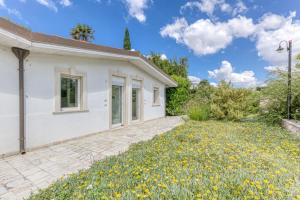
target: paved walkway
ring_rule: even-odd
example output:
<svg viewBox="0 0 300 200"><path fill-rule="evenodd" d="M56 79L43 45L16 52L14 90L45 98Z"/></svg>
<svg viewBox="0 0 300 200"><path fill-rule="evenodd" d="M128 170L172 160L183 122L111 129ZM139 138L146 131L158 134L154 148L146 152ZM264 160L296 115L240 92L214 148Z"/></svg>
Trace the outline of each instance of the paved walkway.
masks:
<svg viewBox="0 0 300 200"><path fill-rule="evenodd" d="M81 169L88 168L94 161L102 159L108 156L118 154L127 150L130 144L145 140L151 139L156 135L170 130L184 121L179 117L167 117L167 118L151 121L121 129L103 132L95 135L44 148L23 155L18 155L2 159L0 159L0 199L19 199L28 198L30 193L46 187L59 178L65 175L76 172Z"/></svg>

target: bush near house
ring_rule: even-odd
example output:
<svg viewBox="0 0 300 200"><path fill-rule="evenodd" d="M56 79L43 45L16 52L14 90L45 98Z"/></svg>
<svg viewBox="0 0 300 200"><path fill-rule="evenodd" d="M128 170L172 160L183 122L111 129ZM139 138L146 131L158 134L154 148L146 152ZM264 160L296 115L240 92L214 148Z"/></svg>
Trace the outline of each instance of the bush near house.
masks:
<svg viewBox="0 0 300 200"><path fill-rule="evenodd" d="M166 105L166 110L167 114L172 116L181 115L185 114L185 105L189 98L190 94L190 89L191 85L189 80L186 78L175 75L173 75L172 78L177 82L178 86L175 88L170 88L167 90L166 97L167 104Z"/></svg>
<svg viewBox="0 0 300 200"><path fill-rule="evenodd" d="M245 123L237 122L208 121L202 122L191 121L167 133L156 137L152 140L131 146L128 152L95 163L91 168L72 175L64 180L60 180L38 194L31 196L30 200L59 199L164 199L288 199L300 200L300 140L294 138L286 131L278 127L266 125L262 123L255 123L249 122Z"/></svg>
<svg viewBox="0 0 300 200"><path fill-rule="evenodd" d="M187 76L188 62L187 58L173 59L162 59L160 54L157 54L153 53L147 58L166 73L172 77L178 84L178 87L174 88L167 88L166 93L166 114L169 115L173 116L185 114L185 105L190 95L190 90L191 84Z"/></svg>

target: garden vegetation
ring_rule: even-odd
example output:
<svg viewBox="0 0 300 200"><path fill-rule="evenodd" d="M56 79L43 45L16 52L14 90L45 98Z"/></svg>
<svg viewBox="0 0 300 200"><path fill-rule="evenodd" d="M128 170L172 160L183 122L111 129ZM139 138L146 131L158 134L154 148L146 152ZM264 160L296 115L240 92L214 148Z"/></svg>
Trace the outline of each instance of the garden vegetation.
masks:
<svg viewBox="0 0 300 200"><path fill-rule="evenodd" d="M190 121L185 124L167 133L156 137L151 141L139 143L130 147L129 151L118 156L110 157L102 161L94 163L90 169L81 171L55 183L48 188L30 197L31 200L64 199L147 199L229 199L235 200L240 199L285 199L300 200L300 140L292 137L287 131L275 126L269 126L264 123L254 122L238 122L208 121L202 122Z"/></svg>
<svg viewBox="0 0 300 200"><path fill-rule="evenodd" d="M151 61L162 70L176 81L178 85L176 88L167 88L166 93L166 114L172 116L181 115L186 114L185 105L188 100L190 97L190 92L191 84L187 76L188 65L188 61L187 58L173 59L167 60L169 59L161 59L161 55L153 53L147 58Z"/></svg>
<svg viewBox="0 0 300 200"><path fill-rule="evenodd" d="M287 72L283 70L276 70L270 74L270 78L268 82L267 81L267 86L263 88L261 92L262 96L261 102L262 102L261 116L269 122L272 123L279 123L282 119L287 117ZM291 113L293 119L300 120L300 65L298 64L292 71L292 106ZM298 56L298 60L300 60L300 56Z"/></svg>

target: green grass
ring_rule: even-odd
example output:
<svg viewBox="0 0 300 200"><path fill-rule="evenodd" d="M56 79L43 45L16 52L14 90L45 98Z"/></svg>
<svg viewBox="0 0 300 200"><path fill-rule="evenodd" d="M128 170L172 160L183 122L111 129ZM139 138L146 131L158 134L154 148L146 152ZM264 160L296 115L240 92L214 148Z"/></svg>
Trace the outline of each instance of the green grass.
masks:
<svg viewBox="0 0 300 200"><path fill-rule="evenodd" d="M133 145L128 152L96 163L88 170L82 171L56 183L32 196L31 199L165 199L300 199L300 140L292 137L289 133L278 127L271 127L261 123L247 122L243 123L208 121L202 122L191 121L167 133L156 137L150 141Z"/></svg>
<svg viewBox="0 0 300 200"><path fill-rule="evenodd" d="M209 105L205 105L206 104L202 105L198 105L192 106L188 109L188 115L190 119L198 121L204 121L209 119L210 111Z"/></svg>

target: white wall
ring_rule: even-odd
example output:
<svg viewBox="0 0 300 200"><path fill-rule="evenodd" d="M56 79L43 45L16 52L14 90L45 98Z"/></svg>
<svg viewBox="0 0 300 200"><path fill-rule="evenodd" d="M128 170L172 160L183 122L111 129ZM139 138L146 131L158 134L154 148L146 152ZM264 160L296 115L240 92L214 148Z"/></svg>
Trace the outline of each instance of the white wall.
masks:
<svg viewBox="0 0 300 200"><path fill-rule="evenodd" d="M144 78L144 121L149 120L165 116L165 99L164 97L165 89L164 85L149 75L143 72L131 64L126 62L64 56L51 55L31 53L25 63L25 83L26 105L26 148L33 148L56 142L86 135L109 129L109 99L108 84L110 71L125 73L128 77L137 76ZM6 153L18 151L19 142L18 130L18 81L17 60L11 52L9 48L5 51L1 50L0 55L1 60L0 67L0 103L1 107L0 112L0 155ZM71 67L80 72L85 72L87 75L87 102L88 112L54 114L55 106L55 68L69 68ZM158 85L160 89L160 96L161 106L152 106L153 96L153 87ZM131 110L128 108L128 119L131 119ZM130 102L130 96L128 95L128 102Z"/></svg>
<svg viewBox="0 0 300 200"><path fill-rule="evenodd" d="M18 61L9 48L5 48L0 46L0 156L4 153L11 152L13 153L19 151L19 98L18 93L19 95L18 78Z"/></svg>

